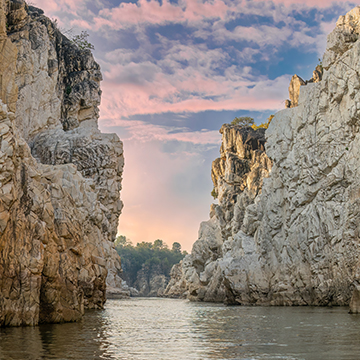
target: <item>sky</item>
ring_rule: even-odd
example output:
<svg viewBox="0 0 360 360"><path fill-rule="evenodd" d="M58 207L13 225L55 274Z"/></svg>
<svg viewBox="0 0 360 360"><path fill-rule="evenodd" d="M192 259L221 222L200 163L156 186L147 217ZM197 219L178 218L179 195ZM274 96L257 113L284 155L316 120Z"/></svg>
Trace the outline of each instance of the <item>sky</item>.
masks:
<svg viewBox="0 0 360 360"><path fill-rule="evenodd" d="M120 219L119 234L124 235L134 243L162 239L170 246L175 241L180 243L183 249L189 251L196 240L200 223L208 220L210 204L214 201L210 194L213 187L211 180L211 163L218 157L221 140L219 130L222 124L231 122L235 116L252 116L257 124L264 122L270 115L283 108L288 95L288 86L293 73L309 80L325 49L327 35L335 26L336 20L357 5L354 1L302 0L278 0L268 1L246 0L31 0L32 5L42 8L47 16L58 21L60 28L70 36L85 30L89 33L89 41L95 46L94 57L101 67L104 79L101 85L103 91L99 123L101 131L117 133L124 144L125 166L121 196L125 206Z"/></svg>

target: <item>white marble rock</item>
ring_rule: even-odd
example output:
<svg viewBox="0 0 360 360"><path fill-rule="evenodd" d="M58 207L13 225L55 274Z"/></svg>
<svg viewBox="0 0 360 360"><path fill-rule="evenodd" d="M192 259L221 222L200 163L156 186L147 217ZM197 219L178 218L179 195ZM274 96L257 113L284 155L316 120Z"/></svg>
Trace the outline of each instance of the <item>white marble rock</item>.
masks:
<svg viewBox="0 0 360 360"><path fill-rule="evenodd" d="M219 205L212 205L210 221L201 224L199 239L195 243L192 251L182 263L182 272L174 271L166 292L168 296L185 296L194 300L222 301L239 304L274 305L349 305L354 292L351 307L353 312L359 312L360 248L360 91L360 46L359 33L360 7L356 7L345 16L340 17L334 30L328 37L327 49L323 58L323 78L301 86L297 106L277 112L266 133L266 154L257 155L264 165L260 169L259 185L255 199L251 194L252 183L249 177L252 167L237 168L233 159L234 150L242 142L239 130L236 137L229 135L230 127L225 128L221 153L221 166L213 166L213 173L222 168L221 176L215 176L214 186L219 195ZM243 152L236 152L239 159L244 162ZM246 178L245 184L241 182L241 177Z"/></svg>

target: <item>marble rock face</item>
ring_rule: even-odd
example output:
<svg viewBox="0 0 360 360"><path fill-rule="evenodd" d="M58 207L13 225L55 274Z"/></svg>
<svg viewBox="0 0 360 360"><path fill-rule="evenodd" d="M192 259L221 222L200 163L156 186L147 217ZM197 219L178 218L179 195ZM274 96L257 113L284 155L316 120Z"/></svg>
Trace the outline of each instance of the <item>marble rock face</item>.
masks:
<svg viewBox="0 0 360 360"><path fill-rule="evenodd" d="M122 143L115 134L100 134L97 123L99 115L101 72L90 51L80 49L61 34L54 24L44 15L42 10L26 5L24 1L0 0L0 7L0 238L0 326L35 325L39 323L73 321L81 318L85 308L102 308L106 298L106 281L113 287L121 286L121 266L114 245L119 216L123 206L119 196L124 162Z"/></svg>
<svg viewBox="0 0 360 360"><path fill-rule="evenodd" d="M220 130L222 141L220 152L221 157L215 160L212 165L212 178L214 185L213 194L218 197L219 205L211 205L210 220L201 224L199 232L199 238L194 244L191 254L187 255L181 262L173 267L170 274L171 278L165 292L165 296L172 297L187 297L193 300L216 301L223 301L226 297L226 289L220 262L245 222L246 210L254 201L261 190L264 178L269 176L272 163L265 153L265 129L254 130L251 128L225 124Z"/></svg>
<svg viewBox="0 0 360 360"><path fill-rule="evenodd" d="M360 100L360 25L360 7L356 7L346 15L339 18L335 29L328 37L327 49L322 60L322 78L301 86L297 106L280 111L275 116L266 132L266 154L259 151L257 145L247 153L256 161L250 163L259 166L257 186L253 187L251 180L252 166L236 166L246 153L239 150L244 142L244 136L240 131L227 126L223 130L223 143L220 157L213 167L213 177L215 188L219 196L219 204L211 207L211 219L200 226L199 239L195 243L191 253L182 261L180 274L178 268L173 271L173 276L166 291L168 295L186 296L194 300L224 301L237 304L280 305L349 305L351 300L352 313L360 310L359 284L360 280Z"/></svg>

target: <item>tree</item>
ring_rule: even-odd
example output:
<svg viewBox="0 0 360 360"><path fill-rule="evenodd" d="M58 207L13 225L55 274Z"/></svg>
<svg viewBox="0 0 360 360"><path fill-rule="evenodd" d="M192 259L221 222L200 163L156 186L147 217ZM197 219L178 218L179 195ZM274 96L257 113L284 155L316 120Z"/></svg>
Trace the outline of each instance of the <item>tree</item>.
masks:
<svg viewBox="0 0 360 360"><path fill-rule="evenodd" d="M115 241L115 247L118 246L125 246L132 245L131 241L126 238L126 236L121 235L117 237Z"/></svg>
<svg viewBox="0 0 360 360"><path fill-rule="evenodd" d="M71 41L80 49L84 50L88 49L89 50L93 50L95 49L92 43L88 42L87 38L89 37L89 34L86 32L88 31L82 31L80 35L76 35L72 37Z"/></svg>
<svg viewBox="0 0 360 360"><path fill-rule="evenodd" d="M172 251L176 253L181 253L181 244L177 242L174 242L172 245Z"/></svg>
<svg viewBox="0 0 360 360"><path fill-rule="evenodd" d="M163 249L167 248L167 246L164 242L163 240L159 239L158 239L154 241L154 246L153 244L154 249Z"/></svg>
<svg viewBox="0 0 360 360"><path fill-rule="evenodd" d="M154 243L148 242L143 242L137 243L135 247L125 236L119 236L115 242L116 250L120 256L123 272L122 276L131 287L134 284L136 280L138 272L145 266L149 275L154 269L167 277L169 277L172 266L180 261L187 253L185 252L181 253L181 245L175 242L170 250L164 241L159 239L155 240Z"/></svg>
<svg viewBox="0 0 360 360"><path fill-rule="evenodd" d="M250 117L235 117L233 121L232 120L231 125L248 126L252 126L254 123L254 119Z"/></svg>

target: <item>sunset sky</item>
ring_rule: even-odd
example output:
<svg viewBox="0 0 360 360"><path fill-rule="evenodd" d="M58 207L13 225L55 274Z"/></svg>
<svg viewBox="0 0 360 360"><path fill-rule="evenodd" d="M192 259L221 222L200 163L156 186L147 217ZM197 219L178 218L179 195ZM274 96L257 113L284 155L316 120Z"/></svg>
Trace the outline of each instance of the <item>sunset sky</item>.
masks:
<svg viewBox="0 0 360 360"><path fill-rule="evenodd" d="M253 116L258 124L276 111L283 108L288 95L288 87L291 76L296 73L306 79L311 79L312 72L325 50L326 36L334 27L337 19L358 4L352 1L302 0L265 1L243 0L32 0L32 4L43 9L50 18L57 19L60 27L66 31L72 29L73 35L85 30L90 34L89 40L95 45L94 55L103 72L101 115L99 122L102 132L116 132L124 143L125 155L125 169L121 197L125 204L120 220L119 233L128 237L134 243L162 239L170 245L177 240L188 252L196 239L200 222L208 219L209 208L212 201L211 162L218 156L221 137L218 131L223 123L230 122L236 116Z"/></svg>

